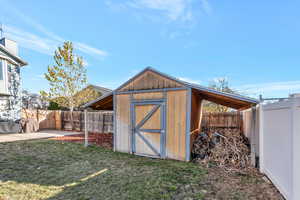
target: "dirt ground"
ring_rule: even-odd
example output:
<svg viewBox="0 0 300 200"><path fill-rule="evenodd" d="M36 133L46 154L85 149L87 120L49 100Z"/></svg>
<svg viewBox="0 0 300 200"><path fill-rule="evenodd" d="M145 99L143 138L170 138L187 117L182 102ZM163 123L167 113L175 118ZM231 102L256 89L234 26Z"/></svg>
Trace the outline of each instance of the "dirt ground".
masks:
<svg viewBox="0 0 300 200"><path fill-rule="evenodd" d="M207 192L205 199L221 199L219 200L231 199L266 200L284 200L283 196L279 192L269 180L256 169L246 169L242 170L226 169L218 167L210 167L204 166L208 171L205 177L204 181Z"/></svg>

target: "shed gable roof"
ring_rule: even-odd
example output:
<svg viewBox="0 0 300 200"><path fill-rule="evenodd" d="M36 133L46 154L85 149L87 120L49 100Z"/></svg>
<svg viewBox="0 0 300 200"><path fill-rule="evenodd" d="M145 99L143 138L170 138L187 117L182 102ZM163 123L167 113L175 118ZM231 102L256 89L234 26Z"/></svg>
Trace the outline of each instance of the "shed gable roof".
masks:
<svg viewBox="0 0 300 200"><path fill-rule="evenodd" d="M124 91L145 90L154 89L171 88L177 88L184 87L184 84L180 82L176 79L171 78L149 67L148 67L129 80L116 89L116 91Z"/></svg>
<svg viewBox="0 0 300 200"><path fill-rule="evenodd" d="M199 85L186 82L163 73L156 70L150 67L148 67L142 71L116 89L115 92L122 92L138 90L160 89L165 88L191 88L200 98L208 100L219 104L237 109L246 109L250 107L259 103L259 101L255 99L248 97L236 94L227 93L219 91L206 87ZM100 103L104 99L108 97L113 95L113 91L97 99L86 104L84 107L89 107L96 103Z"/></svg>

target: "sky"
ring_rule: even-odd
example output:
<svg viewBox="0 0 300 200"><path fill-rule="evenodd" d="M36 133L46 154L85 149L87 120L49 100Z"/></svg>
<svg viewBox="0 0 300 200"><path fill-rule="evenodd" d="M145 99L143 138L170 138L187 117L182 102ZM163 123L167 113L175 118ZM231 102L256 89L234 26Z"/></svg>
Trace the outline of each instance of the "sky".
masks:
<svg viewBox="0 0 300 200"><path fill-rule="evenodd" d="M55 49L66 41L72 41L74 45L76 54L83 57L87 70L89 83L113 89L117 87L146 67L150 66L158 70L181 79L206 86L213 80L220 78L227 78L231 87L243 94L253 97L257 97L261 94L265 97L285 97L292 93L300 93L300 1L260 0L245 1L227 0L111 0L67 1L55 0L47 1L25 0L0 0L0 21L3 25L4 36L17 41L20 47L19 55L30 64L22 69L22 87L32 92L37 92L48 88L48 83L43 77L48 65L53 64L53 56Z"/></svg>

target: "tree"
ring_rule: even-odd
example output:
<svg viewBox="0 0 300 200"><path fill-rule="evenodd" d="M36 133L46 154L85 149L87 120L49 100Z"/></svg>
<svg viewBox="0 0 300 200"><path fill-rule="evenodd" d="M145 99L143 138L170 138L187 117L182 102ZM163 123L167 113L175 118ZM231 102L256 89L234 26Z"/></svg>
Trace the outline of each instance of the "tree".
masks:
<svg viewBox="0 0 300 200"><path fill-rule="evenodd" d="M223 92L230 93L235 94L233 93L238 93L229 87L229 83L227 78L219 78L217 79L216 79L209 84L209 88ZM204 111L209 112L227 112L231 109L229 107L223 106L212 102L206 101L205 100L203 107Z"/></svg>
<svg viewBox="0 0 300 200"><path fill-rule="evenodd" d="M49 83L50 87L49 91L42 91L40 92L43 97L49 100L49 102L53 102L57 103L60 107L64 107L68 108L71 112L71 124L73 128L73 120L72 113L75 107L81 105L85 98L81 95L76 95L79 91L87 85L87 80L86 69L83 63L83 58L79 56L74 54L74 50L72 42L65 42L62 47L57 47L59 48L55 51L54 60L55 64L48 66L48 71L44 74Z"/></svg>
<svg viewBox="0 0 300 200"><path fill-rule="evenodd" d="M49 103L48 110L60 110L63 108L61 107L55 102L52 101Z"/></svg>

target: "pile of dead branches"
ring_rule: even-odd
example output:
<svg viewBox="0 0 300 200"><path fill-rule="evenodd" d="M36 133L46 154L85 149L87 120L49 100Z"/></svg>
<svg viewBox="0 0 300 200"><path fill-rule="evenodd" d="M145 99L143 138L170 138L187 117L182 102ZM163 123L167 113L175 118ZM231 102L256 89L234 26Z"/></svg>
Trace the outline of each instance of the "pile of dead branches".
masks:
<svg viewBox="0 0 300 200"><path fill-rule="evenodd" d="M205 130L197 136L196 140L194 141L192 153L195 161L203 163L214 163L222 167L246 168L246 167L250 166L250 147L248 139L241 133L240 129L233 129L227 128L215 129L211 128Z"/></svg>

